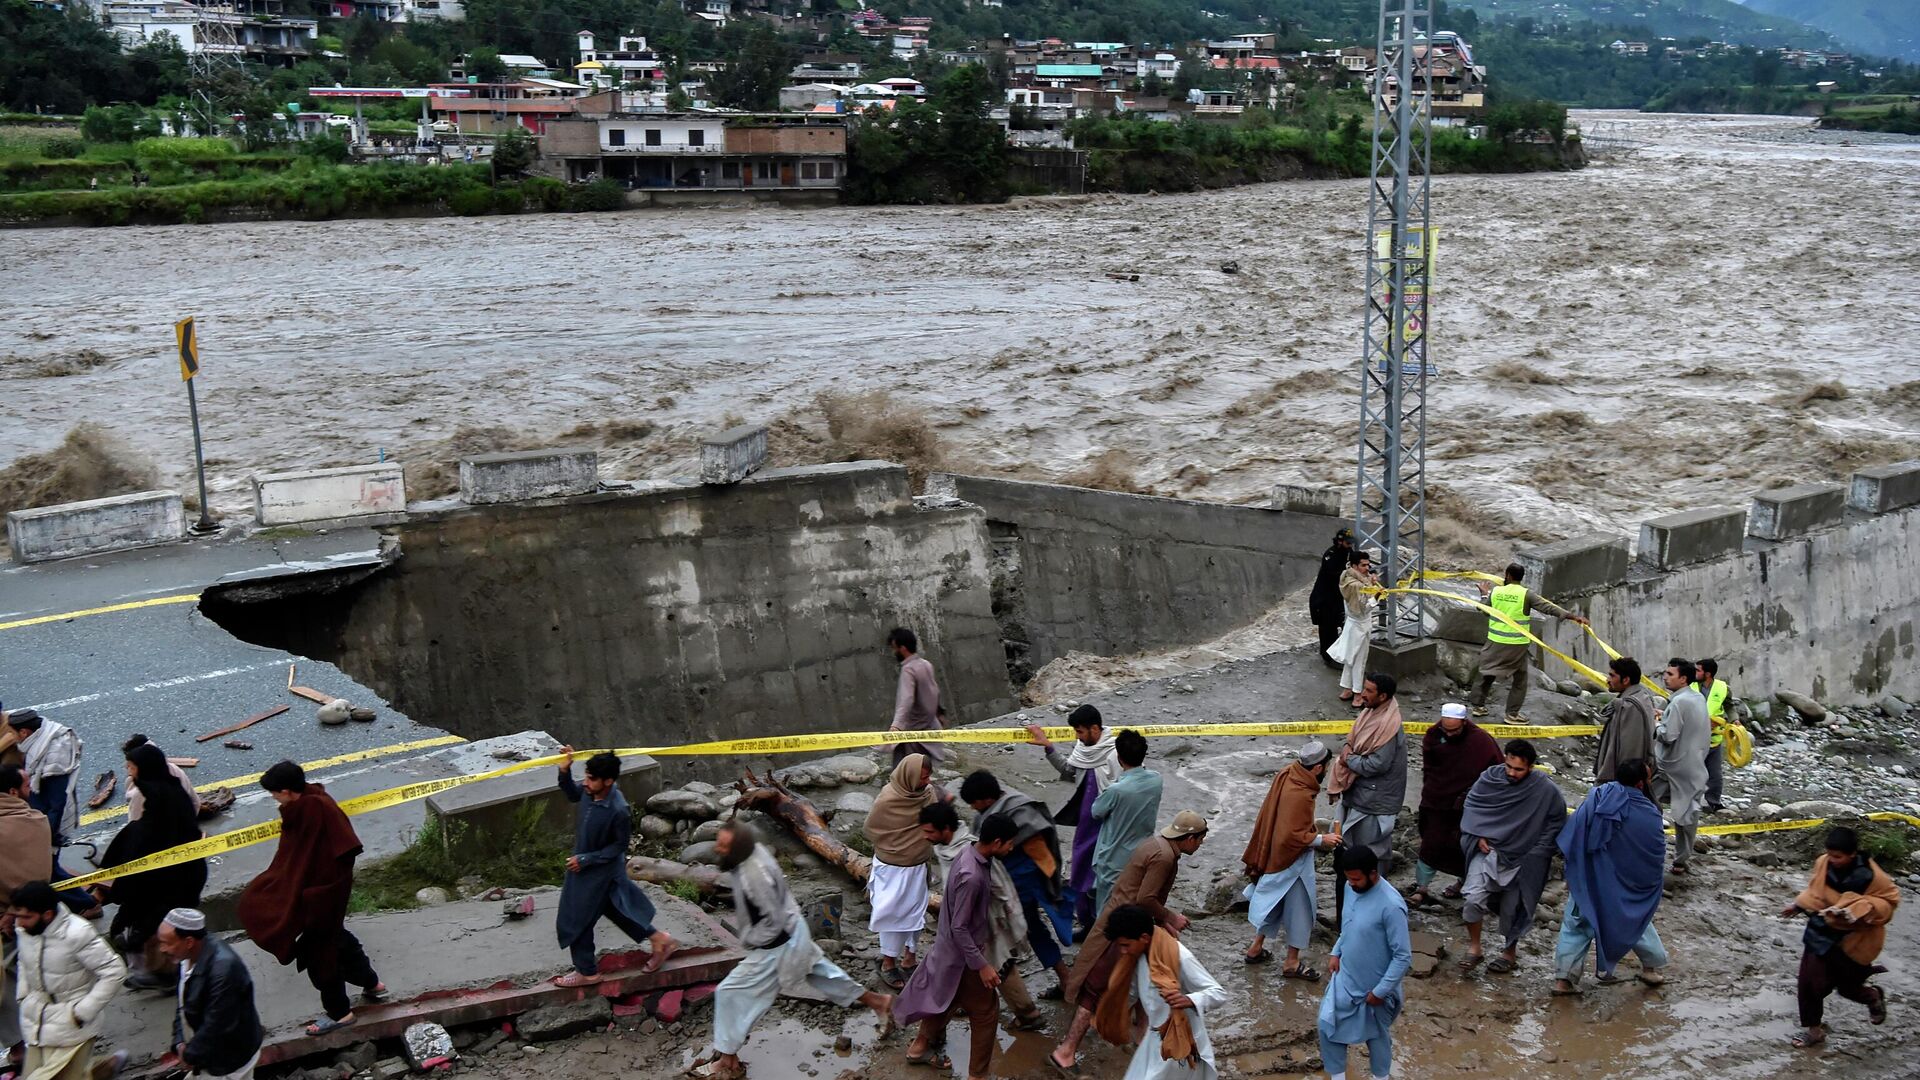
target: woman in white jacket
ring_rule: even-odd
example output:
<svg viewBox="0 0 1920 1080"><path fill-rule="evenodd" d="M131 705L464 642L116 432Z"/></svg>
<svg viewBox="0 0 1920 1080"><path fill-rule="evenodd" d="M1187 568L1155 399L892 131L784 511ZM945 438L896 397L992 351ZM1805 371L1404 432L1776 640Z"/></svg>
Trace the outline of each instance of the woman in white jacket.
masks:
<svg viewBox="0 0 1920 1080"><path fill-rule="evenodd" d="M93 1075L92 1049L96 1023L120 990L128 974L125 963L87 921L65 910L48 882L31 882L12 892L8 914L16 929L20 1020L27 1047L23 1080L89 1080ZM117 1073L126 1060L126 1051L114 1053L107 1074Z"/></svg>

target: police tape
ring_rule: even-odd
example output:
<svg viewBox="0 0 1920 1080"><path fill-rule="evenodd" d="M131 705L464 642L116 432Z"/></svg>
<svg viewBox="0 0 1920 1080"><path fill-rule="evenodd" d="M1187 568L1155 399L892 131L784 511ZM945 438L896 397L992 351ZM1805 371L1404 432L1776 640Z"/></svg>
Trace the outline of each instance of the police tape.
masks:
<svg viewBox="0 0 1920 1080"><path fill-rule="evenodd" d="M724 740L660 747L625 748L609 751L620 756L743 756L842 749L903 743L982 744L1029 743L1028 729L1016 727L995 728L829 733ZM82 888L119 878L230 852L278 837L280 822L270 821L207 837L57 883L59 889ZM478 773L433 779L339 801L339 807L351 817L424 799L441 792L543 766L557 766L565 757L550 755ZM1349 733L1353 725L1351 719L1264 723L1212 723L1139 725L1127 728L1150 738L1189 736L1275 737ZM1600 727L1591 725L1548 727L1498 724L1480 726L1494 737L1577 737L1599 735ZM1074 738L1071 727L1048 727L1043 730L1049 740L1067 741ZM1405 732L1421 736L1432 723L1403 722ZM602 751L576 751L577 759Z"/></svg>
<svg viewBox="0 0 1920 1080"><path fill-rule="evenodd" d="M1830 822L1832 818L1817 818L1702 826L1697 830L1700 835L1734 835L1810 829ZM1868 820L1880 822L1901 822L1920 829L1920 817L1898 812L1873 812L1863 815Z"/></svg>

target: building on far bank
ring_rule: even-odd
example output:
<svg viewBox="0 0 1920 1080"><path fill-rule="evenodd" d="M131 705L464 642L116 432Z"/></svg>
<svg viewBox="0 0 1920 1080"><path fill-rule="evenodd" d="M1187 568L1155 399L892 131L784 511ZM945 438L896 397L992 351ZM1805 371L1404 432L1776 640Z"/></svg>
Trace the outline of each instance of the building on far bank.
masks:
<svg viewBox="0 0 1920 1080"><path fill-rule="evenodd" d="M847 142L844 120L833 114L640 113L620 112L616 94L603 94L580 101L580 116L548 122L541 138L542 158L553 162L562 179L572 183L608 178L631 189L664 192L837 198L844 179Z"/></svg>
<svg viewBox="0 0 1920 1080"><path fill-rule="evenodd" d="M317 29L316 19L286 17L283 0L208 0L202 4L181 0L100 0L93 7L100 22L118 38L124 51L133 49L163 33L171 34L185 53L227 55L264 66L288 68L312 56Z"/></svg>

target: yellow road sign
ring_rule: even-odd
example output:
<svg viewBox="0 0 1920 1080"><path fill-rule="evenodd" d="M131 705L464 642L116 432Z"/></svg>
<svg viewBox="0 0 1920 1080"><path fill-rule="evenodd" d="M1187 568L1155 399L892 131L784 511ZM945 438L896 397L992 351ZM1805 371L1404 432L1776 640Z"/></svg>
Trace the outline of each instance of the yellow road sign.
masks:
<svg viewBox="0 0 1920 1080"><path fill-rule="evenodd" d="M194 317L190 316L175 323L177 348L183 381L191 381L199 371L199 362L197 352L197 337Z"/></svg>

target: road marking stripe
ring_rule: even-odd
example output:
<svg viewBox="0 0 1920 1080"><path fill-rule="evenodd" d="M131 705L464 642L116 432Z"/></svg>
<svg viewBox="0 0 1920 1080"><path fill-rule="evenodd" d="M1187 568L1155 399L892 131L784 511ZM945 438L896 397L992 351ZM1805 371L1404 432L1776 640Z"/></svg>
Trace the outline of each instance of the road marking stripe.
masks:
<svg viewBox="0 0 1920 1080"><path fill-rule="evenodd" d="M266 662L240 666L113 689L30 706L37 710L51 710L84 704L127 693L139 693L172 687L270 668L275 668L288 661L277 659Z"/></svg>
<svg viewBox="0 0 1920 1080"><path fill-rule="evenodd" d="M445 735L343 754L301 764L302 770L311 774L329 768L391 756L417 750L436 748L467 742L464 738L456 735ZM265 773L255 773L199 784L194 789L199 792L206 792L221 787L241 787L257 782ZM123 802L118 806L82 815L80 821L83 827L126 815L127 808Z"/></svg>
<svg viewBox="0 0 1920 1080"><path fill-rule="evenodd" d="M104 606L52 615L40 616L0 623L0 631L15 629L91 616L165 605L198 602L201 594L193 593L161 597Z"/></svg>

